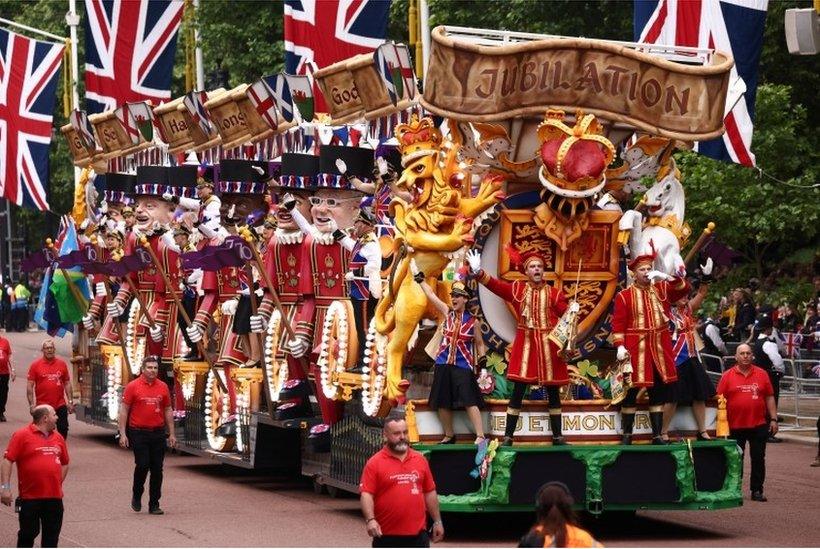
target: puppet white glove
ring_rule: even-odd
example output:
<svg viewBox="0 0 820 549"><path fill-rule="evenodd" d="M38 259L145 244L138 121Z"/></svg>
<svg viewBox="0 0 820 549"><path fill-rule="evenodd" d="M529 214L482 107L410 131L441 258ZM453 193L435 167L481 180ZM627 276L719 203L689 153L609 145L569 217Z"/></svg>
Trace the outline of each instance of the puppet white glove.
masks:
<svg viewBox="0 0 820 549"><path fill-rule="evenodd" d="M673 277L661 271L656 270L652 270L647 275L650 280L654 283L660 281L665 281L672 280Z"/></svg>
<svg viewBox="0 0 820 549"><path fill-rule="evenodd" d="M713 268L713 261L711 257L708 257L705 264L700 266L702 274L707 276L712 274Z"/></svg>
<svg viewBox="0 0 820 549"><path fill-rule="evenodd" d="M222 314L231 316L235 314L237 309L238 303L238 299L231 299L221 304L221 310Z"/></svg>
<svg viewBox="0 0 820 549"><path fill-rule="evenodd" d="M106 295L106 291L105 284L101 282L99 282L95 284L95 295Z"/></svg>
<svg viewBox="0 0 820 549"><path fill-rule="evenodd" d="M265 332L266 326L265 316L258 314L250 316L250 323L251 331L255 333L261 333Z"/></svg>
<svg viewBox="0 0 820 549"><path fill-rule="evenodd" d="M155 325L155 326L149 328L150 335L151 339L155 342L161 342L163 339L163 334L162 330L160 326Z"/></svg>
<svg viewBox="0 0 820 549"><path fill-rule="evenodd" d="M124 311L120 304L116 302L111 302L106 305L106 309L109 316L118 317L122 315Z"/></svg>
<svg viewBox="0 0 820 549"><path fill-rule="evenodd" d="M291 354L295 358L300 358L306 355L309 347L309 343L305 337L301 336L297 336L296 338L292 339L288 342L287 347Z"/></svg>
<svg viewBox="0 0 820 549"><path fill-rule="evenodd" d="M345 175L347 171L347 166L345 162L341 159L336 159L335 163L336 167L342 175Z"/></svg>
<svg viewBox="0 0 820 549"><path fill-rule="evenodd" d="M618 361L622 361L626 359L629 355L629 354L626 348L622 345L617 347L617 352L616 357Z"/></svg>
<svg viewBox="0 0 820 549"><path fill-rule="evenodd" d="M580 306L578 302L576 301L572 301L569 306L569 310L573 313L578 313L580 310Z"/></svg>
<svg viewBox="0 0 820 549"><path fill-rule="evenodd" d="M481 269L481 260L479 252L476 250L469 250L466 255L466 259L470 268L473 273L478 273Z"/></svg>
<svg viewBox="0 0 820 549"><path fill-rule="evenodd" d="M374 299L380 299L382 295L382 280L379 272L373 271L375 272L370 273L368 283L368 288L371 295Z"/></svg>
<svg viewBox="0 0 820 549"><path fill-rule="evenodd" d="M379 174L383 176L387 174L389 165L388 164L385 158L379 156L376 160L377 165L379 173Z"/></svg>
<svg viewBox="0 0 820 549"><path fill-rule="evenodd" d="M90 315L87 314L82 317L82 322L84 327L88 330L93 330L95 325L94 320Z"/></svg>
<svg viewBox="0 0 820 549"><path fill-rule="evenodd" d="M349 282L354 280L354 273L351 271L345 272L344 279Z"/></svg>
<svg viewBox="0 0 820 549"><path fill-rule="evenodd" d="M203 333L198 325L194 324L190 324L192 325L187 326L185 330L189 338L193 343L197 343L203 339Z"/></svg>

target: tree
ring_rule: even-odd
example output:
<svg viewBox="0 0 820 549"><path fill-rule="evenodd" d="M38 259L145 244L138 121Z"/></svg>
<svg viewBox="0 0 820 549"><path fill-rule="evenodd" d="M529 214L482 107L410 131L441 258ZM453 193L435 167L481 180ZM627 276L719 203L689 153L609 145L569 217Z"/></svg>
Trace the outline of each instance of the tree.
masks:
<svg viewBox="0 0 820 549"><path fill-rule="evenodd" d="M820 171L817 151L807 137L814 129L808 124L806 108L792 101L790 86L765 84L758 87L757 114L753 144L760 170L784 182L776 181L758 171L734 164L720 162L689 152L677 154L677 158L687 195L687 220L696 231L710 221L716 221L721 240L735 249L754 265L757 276L762 278L768 270L798 250L812 244L816 247L820 222L820 189L810 187L817 182Z"/></svg>

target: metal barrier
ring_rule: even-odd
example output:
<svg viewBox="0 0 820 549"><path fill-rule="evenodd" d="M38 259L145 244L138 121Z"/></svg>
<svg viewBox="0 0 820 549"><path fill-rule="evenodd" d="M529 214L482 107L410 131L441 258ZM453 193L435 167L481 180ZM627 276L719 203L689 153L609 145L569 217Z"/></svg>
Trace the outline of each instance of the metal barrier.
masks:
<svg viewBox="0 0 820 549"><path fill-rule="evenodd" d="M812 368L820 362L815 359L784 359L785 373L780 382L780 394L778 406L778 415L791 420L791 425L781 425L781 430L793 430L813 427L820 413L820 378L813 377ZM735 364L735 356L719 356L701 353L701 357L711 381L717 385L723 372Z"/></svg>
<svg viewBox="0 0 820 549"><path fill-rule="evenodd" d="M196 449L201 450L206 447L206 440L205 423L203 415L203 411L204 405L203 398L186 400L185 411L186 413L183 428L184 445Z"/></svg>

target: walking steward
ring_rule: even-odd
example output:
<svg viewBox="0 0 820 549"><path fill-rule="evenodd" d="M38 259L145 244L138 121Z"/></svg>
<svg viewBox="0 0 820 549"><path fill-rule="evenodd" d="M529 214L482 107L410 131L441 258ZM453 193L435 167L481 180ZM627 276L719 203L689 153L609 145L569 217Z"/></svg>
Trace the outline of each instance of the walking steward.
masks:
<svg viewBox="0 0 820 549"><path fill-rule="evenodd" d="M51 405L37 405L32 412L33 422L13 433L0 466L0 503L10 506L13 501L10 481L13 463L17 465L18 488L19 496L16 503L19 514L19 526L17 547L33 547L35 539L42 530L41 547L57 547L63 519L63 491L62 486L68 471L69 457L64 437L56 430L57 414Z"/></svg>
<svg viewBox="0 0 820 549"><path fill-rule="evenodd" d="M42 345L42 358L36 360L30 365L28 373L27 396L31 412L37 406L46 404L54 408L58 416L56 428L63 438L67 438L69 426L68 419L68 413L74 413L74 406L70 376L67 364L61 359L56 356L55 342L51 339L46 339Z"/></svg>
<svg viewBox="0 0 820 549"><path fill-rule="evenodd" d="M777 433L778 429L776 406L771 382L766 371L752 364L754 355L751 346L742 343L736 350L736 364L723 374L717 388L717 393L723 395L726 399L727 416L730 430L730 438L735 439L743 454L748 441L751 464L750 486L752 500L764 502L768 500L763 494L763 486L765 478L765 450L768 437Z"/></svg>
<svg viewBox="0 0 820 549"><path fill-rule="evenodd" d="M176 446L170 393L167 384L157 380L160 360L155 356L146 356L141 367L141 375L127 385L123 394L118 423L121 448L132 448L135 460L131 507L136 512L141 511L145 481L150 471L149 494L149 513L153 515L161 515L165 513L160 507L161 490L163 477L163 466L166 444L172 448Z"/></svg>
<svg viewBox="0 0 820 549"><path fill-rule="evenodd" d="M427 460L418 452L409 447L407 423L402 419L389 419L385 422L383 434L385 441L385 447L369 459L362 474L360 485L362 512L365 518L367 532L373 539L372 547L429 547L430 538L426 529L427 514L433 517L432 542L443 540L444 532L435 485Z"/></svg>

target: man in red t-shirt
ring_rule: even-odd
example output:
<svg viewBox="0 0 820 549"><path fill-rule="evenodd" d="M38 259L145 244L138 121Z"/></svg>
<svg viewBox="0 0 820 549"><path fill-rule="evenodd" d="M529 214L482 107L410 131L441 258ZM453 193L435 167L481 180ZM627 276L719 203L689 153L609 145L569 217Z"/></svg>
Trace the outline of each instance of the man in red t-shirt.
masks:
<svg viewBox="0 0 820 549"><path fill-rule="evenodd" d="M367 461L360 481L361 507L366 523L367 532L373 539L372 547L429 547L429 539L426 528L427 512L433 517L432 542L443 540L444 530L440 514L435 484L427 460L418 452L409 447L407 423L402 419L388 419L384 426L385 447Z"/></svg>
<svg viewBox="0 0 820 549"><path fill-rule="evenodd" d="M43 404L48 404L54 408L58 416L56 429L66 439L68 432L68 413L74 413L74 406L70 376L67 364L56 356L55 342L51 339L46 339L42 345L42 358L36 360L30 365L28 375L27 397L31 410L36 406Z"/></svg>
<svg viewBox="0 0 820 549"><path fill-rule="evenodd" d="M9 382L14 380L16 376L13 365L11 361L11 347L9 341L0 335L0 422L6 422L5 412L9 386Z"/></svg>
<svg viewBox="0 0 820 549"><path fill-rule="evenodd" d="M32 547L39 532L42 531L41 547L57 547L63 518L62 486L68 471L69 458L64 438L56 431L57 414L51 405L37 405L32 412L33 423L19 430L13 434L0 465L0 503L11 506L12 494L10 481L13 464L17 464L19 499L19 516L18 547Z"/></svg>
<svg viewBox="0 0 820 549"><path fill-rule="evenodd" d="M746 443L749 443L751 466L751 500L764 502L768 500L763 494L763 485L765 477L765 450L768 437L778 432L777 414L773 388L767 372L752 363L754 356L751 346L742 343L736 350L736 365L723 373L716 392L723 395L727 401L726 407L731 439L735 439L744 454Z"/></svg>
<svg viewBox="0 0 820 549"><path fill-rule="evenodd" d="M159 505L163 475L163 465L167 436L169 445L173 448L176 444L170 394L167 384L157 380L159 365L158 357L146 356L142 364L142 374L127 385L123 394L118 420L120 443L120 447L133 449L135 460L131 507L136 512L141 511L141 501L147 476L150 471L149 496L149 513L156 515L164 514Z"/></svg>

